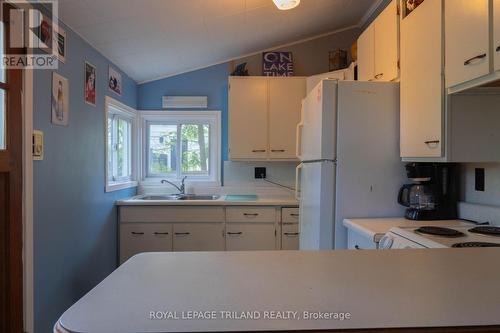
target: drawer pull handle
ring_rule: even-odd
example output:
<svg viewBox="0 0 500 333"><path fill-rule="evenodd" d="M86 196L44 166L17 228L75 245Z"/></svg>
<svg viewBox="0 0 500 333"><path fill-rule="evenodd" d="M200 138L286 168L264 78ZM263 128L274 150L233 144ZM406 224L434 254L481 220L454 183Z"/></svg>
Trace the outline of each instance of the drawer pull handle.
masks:
<svg viewBox="0 0 500 333"><path fill-rule="evenodd" d="M498 47L497 45L496 52L500 52L500 44Z"/></svg>
<svg viewBox="0 0 500 333"><path fill-rule="evenodd" d="M245 213L242 215L247 216L257 216L260 214L256 213Z"/></svg>
<svg viewBox="0 0 500 333"><path fill-rule="evenodd" d="M464 62L464 66L467 66L471 64L476 60L478 60L486 58L487 54L485 53L480 55L479 55L471 58L467 60Z"/></svg>
<svg viewBox="0 0 500 333"><path fill-rule="evenodd" d="M438 146L440 142L440 140L431 140L429 141L425 141L424 143L429 146L434 146L434 148Z"/></svg>
<svg viewBox="0 0 500 333"><path fill-rule="evenodd" d="M190 233L188 232L176 232L175 235L190 235Z"/></svg>
<svg viewBox="0 0 500 333"><path fill-rule="evenodd" d="M154 235L167 235L170 233L166 232L154 232Z"/></svg>
<svg viewBox="0 0 500 333"><path fill-rule="evenodd" d="M281 150L271 150L271 152L278 153L283 153L287 150L279 149Z"/></svg>
<svg viewBox="0 0 500 333"><path fill-rule="evenodd" d="M131 232L132 235L144 235L144 232Z"/></svg>
<svg viewBox="0 0 500 333"><path fill-rule="evenodd" d="M289 236L298 236L299 235L298 231L297 233L284 233L284 235Z"/></svg>
<svg viewBox="0 0 500 333"><path fill-rule="evenodd" d="M267 151L265 150L262 149L258 150L252 150L253 153L262 153Z"/></svg>
<svg viewBox="0 0 500 333"><path fill-rule="evenodd" d="M242 232L227 232L228 235L242 235Z"/></svg>
<svg viewBox="0 0 500 333"><path fill-rule="evenodd" d="M375 79L377 80L385 75L382 73L378 73L380 74L375 75Z"/></svg>
<svg viewBox="0 0 500 333"><path fill-rule="evenodd" d="M299 215L300 214L293 213L289 215L293 217L298 217Z"/></svg>

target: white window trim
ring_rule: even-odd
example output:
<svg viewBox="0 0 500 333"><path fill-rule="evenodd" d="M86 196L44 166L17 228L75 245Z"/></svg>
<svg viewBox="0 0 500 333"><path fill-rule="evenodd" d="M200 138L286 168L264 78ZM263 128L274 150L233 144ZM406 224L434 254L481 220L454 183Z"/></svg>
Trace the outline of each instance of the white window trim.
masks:
<svg viewBox="0 0 500 333"><path fill-rule="evenodd" d="M138 137L137 133L138 125L138 111L108 96L105 96L104 128L105 158L105 192L111 192L138 186L138 166L140 165L138 161L139 156L138 151ZM107 125L109 113L110 114L109 106L113 106L116 110L111 113L117 114L127 119L130 119L132 123L131 136L131 140L132 148L131 146L132 157L131 161L132 175L131 180L123 181L109 181L108 174L108 132L107 134L108 127Z"/></svg>
<svg viewBox="0 0 500 333"><path fill-rule="evenodd" d="M140 124L138 136L140 149L141 173L140 181L141 185L156 185L160 184L161 180L165 178L157 177L148 177L147 162L148 157L147 150L147 122L174 122L183 123L191 119L195 122L206 121L214 127L211 131L211 138L213 145L213 149L210 149L210 166L215 172L209 176L188 176L188 180L191 184L198 183L206 185L220 186L221 182L221 150L222 144L221 110L185 111L171 111L167 110L161 111L138 110ZM176 182L180 180L176 178L167 178L165 179Z"/></svg>

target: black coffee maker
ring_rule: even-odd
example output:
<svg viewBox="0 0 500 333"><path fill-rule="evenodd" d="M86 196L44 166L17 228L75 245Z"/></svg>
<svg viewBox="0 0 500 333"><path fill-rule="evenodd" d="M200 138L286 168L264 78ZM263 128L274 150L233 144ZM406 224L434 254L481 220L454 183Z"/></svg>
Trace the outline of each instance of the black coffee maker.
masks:
<svg viewBox="0 0 500 333"><path fill-rule="evenodd" d="M404 217L411 220L449 220L457 218L457 208L459 184L458 169L457 164L446 163L410 163L406 165L407 176L414 183L405 185L399 190L398 203L408 208Z"/></svg>

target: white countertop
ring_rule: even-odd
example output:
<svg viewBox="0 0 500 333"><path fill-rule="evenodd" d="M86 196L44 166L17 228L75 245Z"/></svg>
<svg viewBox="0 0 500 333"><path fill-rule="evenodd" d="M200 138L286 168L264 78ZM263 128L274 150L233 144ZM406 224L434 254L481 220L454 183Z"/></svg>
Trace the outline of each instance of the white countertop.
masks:
<svg viewBox="0 0 500 333"><path fill-rule="evenodd" d="M343 225L348 228L363 234L367 237L371 238L374 242L378 243L381 237L393 227L411 227L413 226L417 227L424 226L450 226L471 225L471 223L463 220L450 220L428 221L414 221L403 218L368 218L364 219L346 219L343 221Z"/></svg>
<svg viewBox="0 0 500 333"><path fill-rule="evenodd" d="M140 196L124 200L117 201L116 204L119 206L194 206L285 206L296 207L299 205L299 201L292 196L258 196L256 200L243 201L225 200L225 195L221 195L220 199L214 200L138 200L134 199Z"/></svg>
<svg viewBox="0 0 500 333"><path fill-rule="evenodd" d="M309 252L301 251L148 253L135 256L120 267L63 314L58 324L58 332L165 332L309 330L467 326L499 325L500 266L496 264L500 255L500 248L477 249L434 249L418 250ZM350 320L305 320L303 311L351 314ZM241 311L253 311L261 317L257 320L241 319L223 319L221 311L234 311L241 318ZM297 318L268 319L264 311L297 311ZM214 319L182 319L189 315L188 311L214 311ZM150 312L162 311L179 319L150 320Z"/></svg>

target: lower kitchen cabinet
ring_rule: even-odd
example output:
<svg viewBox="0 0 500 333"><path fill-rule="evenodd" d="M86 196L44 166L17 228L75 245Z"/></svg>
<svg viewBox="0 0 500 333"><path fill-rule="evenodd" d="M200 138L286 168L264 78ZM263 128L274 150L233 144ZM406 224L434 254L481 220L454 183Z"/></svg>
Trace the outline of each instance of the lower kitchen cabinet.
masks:
<svg viewBox="0 0 500 333"><path fill-rule="evenodd" d="M124 223L120 225L120 263L124 262L134 255L145 252L159 252L172 251L172 224L160 223Z"/></svg>
<svg viewBox="0 0 500 333"><path fill-rule="evenodd" d="M274 223L237 222L235 223L226 223L226 251L240 251L263 250L276 250L276 229Z"/></svg>
<svg viewBox="0 0 500 333"><path fill-rule="evenodd" d="M224 238L224 223L178 223L173 225L173 251L224 251L225 247Z"/></svg>
<svg viewBox="0 0 500 333"><path fill-rule="evenodd" d="M298 250L299 248L299 225L296 223L283 223L282 226L281 245L281 249L284 250Z"/></svg>

